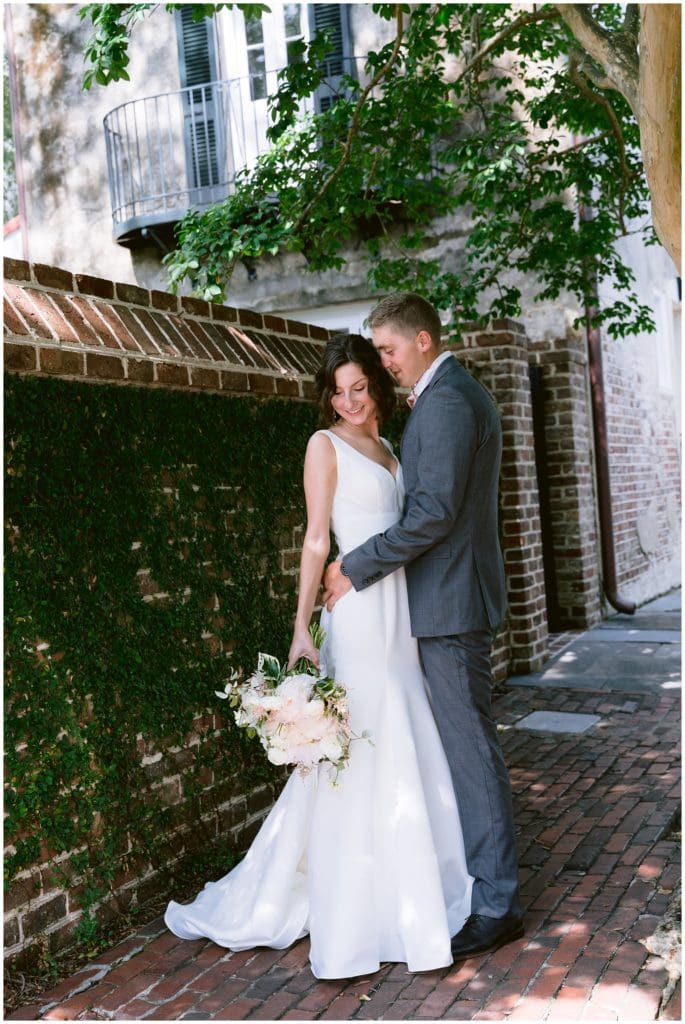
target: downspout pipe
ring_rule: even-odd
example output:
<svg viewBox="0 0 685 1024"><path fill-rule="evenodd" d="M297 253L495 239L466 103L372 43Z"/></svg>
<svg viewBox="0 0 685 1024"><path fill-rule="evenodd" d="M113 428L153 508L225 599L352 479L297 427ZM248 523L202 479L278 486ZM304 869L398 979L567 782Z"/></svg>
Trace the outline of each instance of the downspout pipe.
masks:
<svg viewBox="0 0 685 1024"><path fill-rule="evenodd" d="M617 590L617 582L609 466L605 392L604 387L601 345L601 335L598 327L592 325L593 317L598 310L596 273L592 281L593 302L585 307L588 359L595 453L597 491L604 593L608 601L617 612L633 615L637 604L622 597ZM582 204L579 211L581 222L592 219L592 210Z"/></svg>

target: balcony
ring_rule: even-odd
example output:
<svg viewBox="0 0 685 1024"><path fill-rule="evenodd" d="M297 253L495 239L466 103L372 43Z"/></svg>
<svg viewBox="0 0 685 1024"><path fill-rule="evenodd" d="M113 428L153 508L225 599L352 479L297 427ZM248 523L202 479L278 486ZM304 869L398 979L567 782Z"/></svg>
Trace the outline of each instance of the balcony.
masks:
<svg viewBox="0 0 685 1024"><path fill-rule="evenodd" d="M135 100L118 106L106 115L104 123L114 238L119 244L132 248L152 238L165 248L173 245L173 226L190 209L201 209L229 196L239 171L252 165L259 155L269 148L267 137L267 97L278 89L276 71L246 78L212 82ZM326 68L327 76L313 97L303 104L302 111L325 110L339 96L343 63L348 74L355 74L357 61L337 58Z"/></svg>

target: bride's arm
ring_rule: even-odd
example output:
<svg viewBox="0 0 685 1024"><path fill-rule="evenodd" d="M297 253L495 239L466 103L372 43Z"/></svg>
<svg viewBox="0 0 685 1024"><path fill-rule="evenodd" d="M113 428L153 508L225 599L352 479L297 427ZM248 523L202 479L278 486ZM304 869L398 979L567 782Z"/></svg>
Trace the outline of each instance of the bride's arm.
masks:
<svg viewBox="0 0 685 1024"><path fill-rule="evenodd" d="M293 636L288 659L289 668L301 657L306 657L319 667L319 655L311 640L308 630L320 585L324 566L330 547L330 519L337 478L336 456L332 444L325 434L317 433L310 438L305 455L304 470L304 486L307 514L307 526L304 538L300 564L298 601Z"/></svg>

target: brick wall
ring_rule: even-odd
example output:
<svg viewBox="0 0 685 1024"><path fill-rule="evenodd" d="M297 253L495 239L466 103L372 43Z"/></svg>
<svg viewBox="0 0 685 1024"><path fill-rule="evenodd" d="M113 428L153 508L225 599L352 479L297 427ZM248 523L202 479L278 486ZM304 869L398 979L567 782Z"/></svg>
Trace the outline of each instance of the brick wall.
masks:
<svg viewBox="0 0 685 1024"><path fill-rule="evenodd" d="M491 391L501 416L503 437L503 450L500 486L501 496L500 517L501 543L506 571L509 608L508 629L500 634L494 653L495 679L499 674L503 653L508 647L508 671L525 673L538 670L547 656L547 626L539 503L528 369L529 354L526 333L521 325L509 319L494 321L487 332L472 330L465 332L459 359Z"/></svg>
<svg viewBox="0 0 685 1024"><path fill-rule="evenodd" d="M679 582L679 548L681 503L680 480L680 439L678 435L674 394L662 388L655 363L656 339L617 342L604 340L602 350L607 412L608 449L615 539L617 581L619 592L639 601L651 593L659 593Z"/></svg>
<svg viewBox="0 0 685 1024"><path fill-rule="evenodd" d="M265 314L213 305L191 297L180 297L127 284L115 283L42 265L30 265L22 261L6 260L4 301L5 369L21 373L34 373L103 382L186 388L219 392L309 398L313 394L311 378L329 333L326 329Z"/></svg>
<svg viewBox="0 0 685 1024"><path fill-rule="evenodd" d="M291 320L225 307L213 307L204 302L69 273L56 268L5 260L4 331L5 369L16 373L51 376L115 386L159 387L261 397L278 396L295 401L310 400L313 394L313 376L329 331ZM183 857L190 833L201 831L208 844L217 836L230 837L234 849L246 848L276 796L278 784L263 784L247 791L242 780L216 779L207 771L198 815L183 806L182 776L200 736L192 731L185 746L163 754L139 738L139 756L153 787L162 793L165 804L176 809L168 846L174 857ZM81 887L70 863L78 849L59 854L44 848L37 863L14 879L5 899L5 956L12 959L42 935L53 951L69 945L81 915ZM142 904L168 886L168 877L130 850L122 850L122 866L113 886L115 898L97 912L104 920L123 909ZM293 601L304 524L284 522L281 549L283 588ZM167 598L145 568L138 572L141 600L160 603ZM198 715L195 726L220 736L226 724L219 714ZM176 482L173 474L184 473L190 467L171 467L164 481L171 500ZM48 644L39 644L38 658L51 657ZM203 638L210 646L215 639L209 634Z"/></svg>
<svg viewBox="0 0 685 1024"><path fill-rule="evenodd" d="M543 370L545 468L549 489L551 528L553 544L553 571L561 628L585 628L601 619L601 603L599 571L600 556L595 501L593 439L586 348L583 339L571 337L537 343L532 348L531 359Z"/></svg>

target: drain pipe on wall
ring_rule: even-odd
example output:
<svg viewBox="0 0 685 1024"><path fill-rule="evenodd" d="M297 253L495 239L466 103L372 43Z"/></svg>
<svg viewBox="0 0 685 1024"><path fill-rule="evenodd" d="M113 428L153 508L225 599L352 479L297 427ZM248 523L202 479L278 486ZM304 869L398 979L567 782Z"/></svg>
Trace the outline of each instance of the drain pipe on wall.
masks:
<svg viewBox="0 0 685 1024"><path fill-rule="evenodd" d="M609 466L605 395L602 364L601 337L599 328L591 325L597 306L597 280L595 275L593 282L594 304L586 306L585 313L587 323L586 331L594 439L599 520L604 593L609 603L619 612L626 614L634 614L637 605L617 594L616 566ZM581 204L579 211L581 221L592 220L592 210Z"/></svg>

